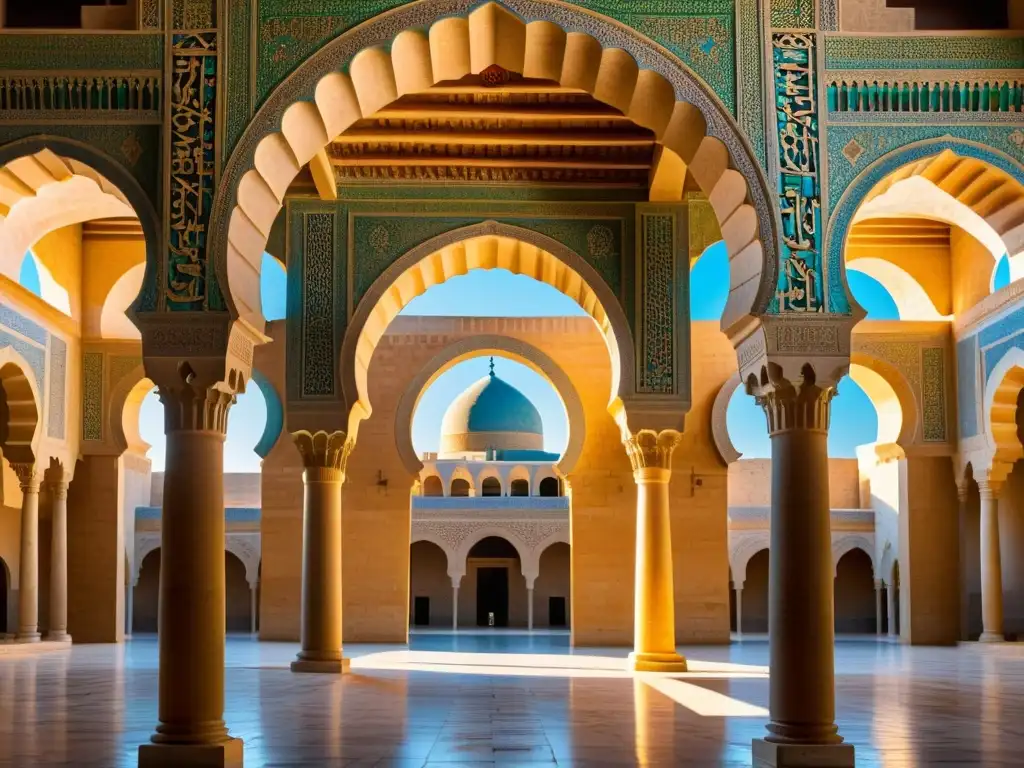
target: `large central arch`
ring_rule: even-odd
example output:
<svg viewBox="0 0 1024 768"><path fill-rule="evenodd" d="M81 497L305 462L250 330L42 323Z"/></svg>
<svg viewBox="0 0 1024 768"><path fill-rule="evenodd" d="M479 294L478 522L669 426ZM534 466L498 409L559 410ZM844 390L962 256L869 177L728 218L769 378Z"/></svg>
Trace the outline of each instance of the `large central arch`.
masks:
<svg viewBox="0 0 1024 768"><path fill-rule="evenodd" d="M329 142L361 118L370 117L405 94L427 90L438 83L480 73L492 66L589 94L656 134L658 158L651 185L652 200L681 200L686 179L691 177L711 200L731 257L731 289L722 327L730 327L746 315L765 311L774 288L777 268L775 217L768 185L750 147L726 109L701 80L668 51L614 20L557 0L508 0L476 7L476 0L421 0L379 15L338 37L307 60L275 90L254 117L233 152L214 203L210 232L211 261L220 283L229 286L226 299L233 314L261 330L264 322L259 303L259 263L272 225L293 179Z"/></svg>
<svg viewBox="0 0 1024 768"><path fill-rule="evenodd" d="M475 268L501 268L545 282L575 301L592 317L605 338L612 364L612 388L609 394L609 408L613 409L632 392L634 376L634 357L628 321L615 295L592 267L579 255L554 239L521 227L489 221L451 231L426 241L399 258L373 283L358 305L347 328L342 346L341 363L342 384L350 411L349 432L354 435L359 423L372 412L367 373L376 346L391 320L413 299L435 285Z"/></svg>

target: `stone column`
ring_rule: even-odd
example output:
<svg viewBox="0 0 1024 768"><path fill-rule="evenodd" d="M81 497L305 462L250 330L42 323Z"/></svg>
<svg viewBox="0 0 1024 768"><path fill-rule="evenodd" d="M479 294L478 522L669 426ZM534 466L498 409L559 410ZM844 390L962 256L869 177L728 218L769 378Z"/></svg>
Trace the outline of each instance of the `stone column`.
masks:
<svg viewBox="0 0 1024 768"><path fill-rule="evenodd" d="M49 630L46 639L50 641L70 642L71 638L67 631L67 504L68 484L61 471L61 477L50 482L52 505L50 568L50 581Z"/></svg>
<svg viewBox="0 0 1024 768"><path fill-rule="evenodd" d="M161 564L159 588L159 723L150 743L139 746L140 768L163 768L174 765L242 766L242 740L229 737L224 718L225 586L225 523L223 481L223 452L229 407L234 403L234 371L229 389L223 382L203 386L187 363L179 365L179 380L170 375L157 385L165 416L166 456L161 534Z"/></svg>
<svg viewBox="0 0 1024 768"><path fill-rule="evenodd" d="M737 586L735 589L736 623L736 633L738 637L742 637L742 586Z"/></svg>
<svg viewBox="0 0 1024 768"><path fill-rule="evenodd" d="M30 643L39 642L38 617L39 584L38 571L39 544L38 537L38 508L41 477L36 471L35 463L12 463L12 468L17 475L22 493L19 582L19 620L16 641Z"/></svg>
<svg viewBox="0 0 1024 768"><path fill-rule="evenodd" d="M835 393L834 383L817 384L812 366L804 364L797 384L780 377L764 384L754 393L766 414L772 447L769 607L770 693L768 736L753 742L754 765L793 765L854 766L854 746L844 743L835 723L833 582L835 573L831 545L827 438L831 400Z"/></svg>
<svg viewBox="0 0 1024 768"><path fill-rule="evenodd" d="M960 628L960 641L967 641L969 632L969 577L967 563L967 546L969 483L962 478L957 486L958 496L959 542L959 570Z"/></svg>
<svg viewBox="0 0 1024 768"><path fill-rule="evenodd" d="M255 635L257 632L257 616L258 600L257 598L258 582L252 582L250 585L250 616L251 634Z"/></svg>
<svg viewBox="0 0 1024 768"><path fill-rule="evenodd" d="M882 629L882 600L881 598L882 582L879 578L874 580L875 600L876 622L876 635L880 636L883 634Z"/></svg>
<svg viewBox="0 0 1024 768"><path fill-rule="evenodd" d="M126 591L125 630L124 634L126 639L130 638L133 630L133 618L134 590L137 584L137 579L132 578L126 587Z"/></svg>
<svg viewBox="0 0 1024 768"><path fill-rule="evenodd" d="M1003 601L1000 546L999 535L999 511L998 500L1002 487L1000 483L981 480L978 484L981 499L980 522L982 605L983 631L978 641L987 643L1004 641L1003 622Z"/></svg>
<svg viewBox="0 0 1024 768"><path fill-rule="evenodd" d="M895 585L890 581L887 590L887 605L888 637L893 638L897 637L897 625L896 616L898 608L896 590Z"/></svg>
<svg viewBox="0 0 1024 768"><path fill-rule="evenodd" d="M534 626L534 590L533 586L528 586L527 591L528 625L528 630L533 630Z"/></svg>
<svg viewBox="0 0 1024 768"><path fill-rule="evenodd" d="M341 494L346 460L350 447L344 432L315 432L299 431L292 435L303 460L304 493L301 628L301 649L291 668L293 672L346 673L349 668L349 660L342 654L342 561Z"/></svg>
<svg viewBox="0 0 1024 768"><path fill-rule="evenodd" d="M682 437L677 430L665 430L659 433L652 430L641 430L623 441L631 462L637 487L637 508L634 617L634 650L629 657L631 668L637 671L681 672L686 670L686 661L676 650L675 636L673 567L670 522L669 486L672 454Z"/></svg>
<svg viewBox="0 0 1024 768"><path fill-rule="evenodd" d="M452 627L453 631L458 630L459 592L459 587L462 576L452 577Z"/></svg>

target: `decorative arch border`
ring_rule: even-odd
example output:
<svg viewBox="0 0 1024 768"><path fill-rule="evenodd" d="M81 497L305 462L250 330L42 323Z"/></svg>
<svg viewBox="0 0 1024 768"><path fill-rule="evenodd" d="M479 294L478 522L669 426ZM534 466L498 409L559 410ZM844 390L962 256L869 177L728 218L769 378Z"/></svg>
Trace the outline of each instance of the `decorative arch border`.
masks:
<svg viewBox="0 0 1024 768"><path fill-rule="evenodd" d="M17 139L0 146L0 166L6 165L11 160L48 149L58 155L75 159L92 168L119 189L133 209L143 230L146 250L146 267L141 291L127 313L133 320L143 297L148 291L158 292L158 275L162 272L163 256L162 250L161 221L151 201L137 180L118 162L106 154L82 142L72 139L44 134Z"/></svg>
<svg viewBox="0 0 1024 768"><path fill-rule="evenodd" d="M454 586L454 579L461 579L465 574L459 574L454 570L455 562L455 552L444 542L442 538L429 532L421 531L417 531L414 526L412 532L410 542L410 547L414 544L420 542L428 542L433 544L440 548L446 557L447 567L447 574L453 581Z"/></svg>
<svg viewBox="0 0 1024 768"><path fill-rule="evenodd" d="M864 352L853 350L851 354L851 370L850 377L862 388L878 414L879 424L879 443L893 442L904 448L912 444L921 432L921 415L923 410L918 404L916 394L904 374L896 367L888 362ZM900 407L901 422L897 438L893 441L882 439L883 428L881 422L884 415L870 391L872 387L867 387L856 379L853 365L866 369L879 377L888 388Z"/></svg>
<svg viewBox="0 0 1024 768"><path fill-rule="evenodd" d="M524 574L531 573L534 580L540 576L540 563L544 552L552 546L560 543L565 544L570 547L570 563L571 561L571 533L567 525L564 530L562 529L554 531L539 542L533 548L531 566L529 572L525 566L523 569ZM528 577L528 586L532 588L533 584Z"/></svg>
<svg viewBox="0 0 1024 768"><path fill-rule="evenodd" d="M124 452L129 446L129 442L124 429L124 410L127 405L128 398L132 391L143 382L148 380L140 357L140 362L117 381L110 382L110 396L106 398L107 416L107 432L110 436L110 440L119 451Z"/></svg>
<svg viewBox="0 0 1024 768"><path fill-rule="evenodd" d="M360 391L359 360L369 356L365 350L361 352L360 347L369 320L389 290L402 275L425 259L449 246L483 237L505 238L534 246L549 254L577 274L596 297L610 330L602 329L612 361L612 389L608 405L631 397L634 387L635 354L629 322L618 299L604 280L589 263L569 247L552 238L529 229L492 220L450 231L424 242L399 258L373 283L356 308L346 330L341 351L341 375L343 391L350 408L349 434L355 434L359 422L371 412L369 392Z"/></svg>
<svg viewBox="0 0 1024 768"><path fill-rule="evenodd" d="M259 569L261 558L261 533L227 531L225 537L225 550L238 558L245 567L247 581L252 587L259 579Z"/></svg>
<svg viewBox="0 0 1024 768"><path fill-rule="evenodd" d="M41 406L42 402L32 367L12 345L0 347L0 385L3 389L7 404L10 424L6 441L3 446L3 457L12 463L37 463L39 445L42 435L43 416Z"/></svg>
<svg viewBox="0 0 1024 768"><path fill-rule="evenodd" d="M826 240L827 265L828 273L841 275L844 288L851 306L856 307L863 314L849 290L846 275L845 248L855 214L866 197L874 187L891 173L908 164L939 153L947 149L961 156L974 158L990 164L1024 184L1024 166L1007 154L978 142L947 136L909 143L882 156L866 167L845 190L833 210L830 218Z"/></svg>
<svg viewBox="0 0 1024 768"><path fill-rule="evenodd" d="M467 467L457 465L452 468L445 480L447 491L446 496L451 496L454 482L459 479L464 480L469 484L469 490L471 495L478 496L479 489L476 483L476 479Z"/></svg>
<svg viewBox="0 0 1024 768"><path fill-rule="evenodd" d="M529 581L530 575L527 571L527 566L533 566L533 550L517 535L507 527L499 525L489 525L468 531L460 542L458 549L454 552L456 569L451 578L465 576L465 565L471 550L475 545L484 539L492 536L505 539L515 548L519 556L521 568L524 577ZM537 574L533 573L534 579Z"/></svg>
<svg viewBox="0 0 1024 768"><path fill-rule="evenodd" d="M843 556L854 550L859 549L865 553L870 559L874 578L879 578L878 566L876 560L874 542L866 536L859 534L849 534L845 533L834 535L832 543L832 550L834 578L838 573L838 565Z"/></svg>
<svg viewBox="0 0 1024 768"><path fill-rule="evenodd" d="M752 558L763 550L768 550L770 558L770 537L769 532L766 528L762 530L743 531L742 538L738 537L736 543L730 547L731 551L729 559L732 572L734 585L741 585L745 583L747 566Z"/></svg>
<svg viewBox="0 0 1024 768"><path fill-rule="evenodd" d="M727 416L730 403L735 392L743 384L738 371L723 383L715 397L711 414L711 428L712 438L718 453L723 462L728 465L737 461L742 457L742 453L737 450L729 434Z"/></svg>
<svg viewBox="0 0 1024 768"><path fill-rule="evenodd" d="M506 480L497 467L484 465L477 473L476 481L480 496L483 496L483 484L485 480L493 478L497 480L501 491L501 495L509 495Z"/></svg>
<svg viewBox="0 0 1024 768"><path fill-rule="evenodd" d="M251 376L251 380L257 385L264 397L266 405L267 419L265 427L260 439L254 449L256 454L265 459L278 440L284 428L284 408L282 400L276 388L267 376L253 366Z"/></svg>
<svg viewBox="0 0 1024 768"><path fill-rule="evenodd" d="M1016 413L1019 394L1024 385L1024 349L1014 347L1007 350L994 367L986 382L984 393L984 404L985 434L994 452L992 463L1011 467L1019 459L1024 458L1024 449L1017 433Z"/></svg>
<svg viewBox="0 0 1024 768"><path fill-rule="evenodd" d="M248 125L225 168L212 211L209 250L213 268L232 313L260 329L262 318L256 295L241 308L242 280L231 286L228 261L259 273L252 260L262 255L269 232L292 179L329 141L363 116L369 116L407 92L497 65L523 74L563 82L563 61L571 52L581 64L582 74L572 71L568 80L653 130L662 149L662 161L676 171L689 171L709 196L742 283L731 288L728 315L732 320L767 309L778 273L777 213L770 187L748 141L732 117L705 83L669 51L627 26L599 14L556 0L510 0L478 6L477 0L419 0L378 15L340 35L307 59L270 95ZM434 50L454 50L465 39L465 49L447 61L433 61ZM526 57L527 44L536 44L538 55ZM247 292L252 292L254 279L244 274ZM607 66L608 82L599 81L599 73Z"/></svg>
<svg viewBox="0 0 1024 768"><path fill-rule="evenodd" d="M586 418L581 398L570 378L555 361L539 349L519 339L497 335L480 335L459 340L443 349L427 362L410 382L400 398L395 414L395 439L398 452L404 464L412 475L418 475L423 466L415 452L412 441L412 419L418 402L424 392L437 377L462 360L484 355L488 352L510 355L547 378L561 398L567 414L569 430L569 442L558 464L560 473L567 474L573 469L583 450L586 432ZM532 496L534 485L534 478L530 478Z"/></svg>

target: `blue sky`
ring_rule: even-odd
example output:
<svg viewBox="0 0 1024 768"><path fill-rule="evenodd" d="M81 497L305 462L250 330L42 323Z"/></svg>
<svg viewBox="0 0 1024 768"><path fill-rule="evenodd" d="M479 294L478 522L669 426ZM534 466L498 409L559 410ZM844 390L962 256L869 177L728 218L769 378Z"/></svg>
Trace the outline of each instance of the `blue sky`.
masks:
<svg viewBox="0 0 1024 768"><path fill-rule="evenodd" d="M409 315L525 316L584 315L578 305L548 285L501 270L476 270L433 288L409 304L402 313ZM440 376L422 396L413 421L413 443L418 452L438 450L442 417L449 404L473 382L487 374L488 360L482 357L458 364ZM833 402L829 449L832 457L853 457L856 446L877 439L877 415L866 394L848 377L841 382L837 399ZM266 419L266 404L258 387L252 385L231 410L225 454L225 472L258 472L261 460L252 450L262 435ZM525 394L536 405L544 423L546 451L561 452L567 442L567 420L561 400L545 379L523 365L507 359L497 359L496 373ZM693 268L691 276L691 316L696 320L719 320L728 295L728 258L722 243L710 247ZM764 415L751 398L738 389L731 401L726 419L735 447L748 458L770 457L770 447ZM894 301L876 280L852 270L847 273L852 294L873 319L899 319ZM155 471L164 468L163 412L154 392L144 400L139 420L142 437L153 446L150 453ZM268 320L281 319L285 313L285 274L273 257L265 256L262 273L264 312ZM39 295L39 277L34 257L23 260L20 284ZM995 285L997 289L1009 283L1009 263L1004 256L996 272Z"/></svg>

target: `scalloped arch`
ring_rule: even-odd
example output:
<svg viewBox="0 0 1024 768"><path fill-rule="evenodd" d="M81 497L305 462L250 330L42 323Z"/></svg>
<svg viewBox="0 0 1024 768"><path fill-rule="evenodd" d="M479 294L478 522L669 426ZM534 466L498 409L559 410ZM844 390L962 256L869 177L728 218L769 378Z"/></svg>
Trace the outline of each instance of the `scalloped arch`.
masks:
<svg viewBox="0 0 1024 768"><path fill-rule="evenodd" d="M896 444L904 448L913 443L918 433L919 408L912 388L903 374L894 366L873 356L855 350L851 354L850 378L862 388L876 410L878 418L878 433L876 443L881 444Z"/></svg>
<svg viewBox="0 0 1024 768"><path fill-rule="evenodd" d="M513 0L476 6L475 0L420 0L377 16L336 38L306 60L265 102L243 134L225 170L212 213L210 249L214 266L233 314L260 330L264 324L258 296L260 257L291 180L314 154L358 120L368 117L406 93L482 71L494 64L527 77L549 79L562 86L578 89L615 108L656 135L659 161L652 174L651 199L680 201L688 174L709 197L733 258L741 259L742 269L732 269L730 296L722 321L723 329L767 308L777 272L776 220L769 184L732 117L703 82L667 50L613 19L554 0Z"/></svg>
<svg viewBox="0 0 1024 768"><path fill-rule="evenodd" d="M11 463L35 463L37 453L40 421L40 398L31 366L12 346L0 347L0 387L2 387L6 414L6 438L2 445L3 457Z"/></svg>
<svg viewBox="0 0 1024 768"><path fill-rule="evenodd" d="M984 411L988 438L994 451L992 463L1011 467L1018 459L1024 459L1024 448L1018 435L1018 427L1016 417L1020 393L1024 386L1024 350L1016 347L1007 351L992 370L985 388Z"/></svg>
<svg viewBox="0 0 1024 768"><path fill-rule="evenodd" d="M915 177L927 180L984 220L1006 244L1009 254L1020 253L1024 247L1024 165L1005 153L979 143L947 136L908 144L883 155L866 167L846 189L833 209L828 226L826 246L828 268L842 274L843 286L847 285L845 249L852 227L863 204L900 181ZM1024 274L1024 254L1011 262L1012 279ZM857 305L847 288L847 295L852 307Z"/></svg>

